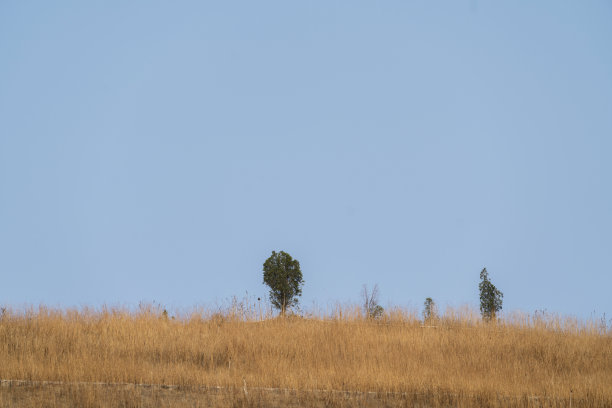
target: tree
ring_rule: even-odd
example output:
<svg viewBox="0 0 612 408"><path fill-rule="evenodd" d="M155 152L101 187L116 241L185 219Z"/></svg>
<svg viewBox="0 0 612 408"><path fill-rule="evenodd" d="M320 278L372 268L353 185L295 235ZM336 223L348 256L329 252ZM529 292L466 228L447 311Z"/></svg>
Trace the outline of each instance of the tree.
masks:
<svg viewBox="0 0 612 408"><path fill-rule="evenodd" d="M272 305L281 311L281 315L285 316L286 310L298 304L298 298L302 293L301 286L304 282L299 262L295 260L287 253L283 251L277 253L273 251L271 256L267 259L263 265L263 283L270 287L270 292L269 297Z"/></svg>
<svg viewBox="0 0 612 408"><path fill-rule="evenodd" d="M381 318L384 312L384 308L378 304L379 292L378 284L374 286L371 292L368 290L367 285L363 284L362 297L363 307L366 317L371 318Z"/></svg>
<svg viewBox="0 0 612 408"><path fill-rule="evenodd" d="M488 320L494 320L498 312L502 310L503 297L503 293L497 289L489 279L487 270L484 267L480 274L481 281L479 285L480 297L480 309L483 319Z"/></svg>
<svg viewBox="0 0 612 408"><path fill-rule="evenodd" d="M437 307L435 303L432 298L428 297L427 296L424 303L423 318L425 322L432 320L437 318Z"/></svg>

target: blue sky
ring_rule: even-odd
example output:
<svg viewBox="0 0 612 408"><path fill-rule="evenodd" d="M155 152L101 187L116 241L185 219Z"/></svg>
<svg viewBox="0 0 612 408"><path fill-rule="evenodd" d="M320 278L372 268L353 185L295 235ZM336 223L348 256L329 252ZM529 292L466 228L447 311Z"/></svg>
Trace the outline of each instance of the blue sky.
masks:
<svg viewBox="0 0 612 408"><path fill-rule="evenodd" d="M286 250L301 262L305 280L302 304L357 301L362 284L379 284L382 303L419 308L428 295L442 305L478 305L478 273L486 265L492 280L504 294L504 310L545 310L582 317L612 313L612 2L355 1L328 2L248 1L136 1L82 2L4 1L0 8L0 303L14 306L43 303L62 306L128 304L155 300L174 308L219 302L234 295L266 296L261 267L272 250Z"/></svg>

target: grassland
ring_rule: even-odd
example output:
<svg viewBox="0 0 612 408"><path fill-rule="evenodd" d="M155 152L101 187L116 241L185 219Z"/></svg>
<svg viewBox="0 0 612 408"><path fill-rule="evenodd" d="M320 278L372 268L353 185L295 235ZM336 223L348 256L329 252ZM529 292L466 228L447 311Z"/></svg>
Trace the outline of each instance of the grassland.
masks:
<svg viewBox="0 0 612 408"><path fill-rule="evenodd" d="M264 317L255 311L235 310L213 314L199 311L172 318L151 307L138 310L54 310L42 307L36 310L8 311L0 318L0 378L26 382L5 382L0 388L0 406L32 407L37 406L135 406L460 406L571 406L579 406L612 407L612 337L610 331L595 324L550 317L508 316L494 324L481 322L473 313L449 311L439 319L424 323L406 311L392 310L382 319L374 321L363 318L356 309L346 308L325 316L278 318Z"/></svg>

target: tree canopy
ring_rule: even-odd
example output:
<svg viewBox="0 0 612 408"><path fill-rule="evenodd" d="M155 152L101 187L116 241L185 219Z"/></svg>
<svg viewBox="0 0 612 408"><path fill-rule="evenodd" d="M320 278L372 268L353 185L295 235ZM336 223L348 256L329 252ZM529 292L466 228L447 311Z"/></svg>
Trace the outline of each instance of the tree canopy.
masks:
<svg viewBox="0 0 612 408"><path fill-rule="evenodd" d="M503 293L497 289L489 279L487 270L484 267L480 274L481 281L479 285L480 297L480 309L483 319L488 320L495 319L498 312L502 310L503 297Z"/></svg>
<svg viewBox="0 0 612 408"><path fill-rule="evenodd" d="M285 315L286 311L292 307L297 305L299 301L298 298L302 293L301 287L304 282L299 262L291 257L288 253L281 251L278 253L273 251L271 256L263 263L263 283L270 287L269 298L273 306L280 310L282 315Z"/></svg>
<svg viewBox="0 0 612 408"><path fill-rule="evenodd" d="M431 297L427 297L425 300L424 304L423 317L424 321L427 322L437 318L437 307L435 303Z"/></svg>

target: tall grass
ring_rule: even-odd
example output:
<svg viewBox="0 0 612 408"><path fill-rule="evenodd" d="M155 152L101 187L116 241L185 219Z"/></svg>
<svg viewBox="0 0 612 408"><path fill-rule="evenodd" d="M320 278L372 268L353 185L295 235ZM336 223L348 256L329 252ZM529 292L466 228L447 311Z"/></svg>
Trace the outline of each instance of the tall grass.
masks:
<svg viewBox="0 0 612 408"><path fill-rule="evenodd" d="M438 319L424 323L417 319L416 313L400 309L389 310L381 320L366 319L356 307L339 307L323 312L313 312L301 317L275 318L256 303L237 302L223 311L199 310L168 317L160 307L142 307L137 310L103 308L99 309L61 310L45 308L5 312L0 319L0 378L38 381L126 383L137 384L172 384L184 387L213 386L257 390L268 388L292 389L297 392L332 391L371 392L403 398L419 396L456 399L459 405L476 406L485 401L532 401L532 397L568 404L571 393L574 406L612 406L612 337L609 329L596 322L585 322L553 316L512 314L496 323L483 323L471 309L448 310Z"/></svg>

